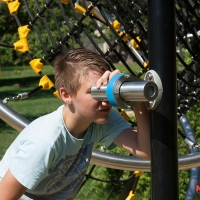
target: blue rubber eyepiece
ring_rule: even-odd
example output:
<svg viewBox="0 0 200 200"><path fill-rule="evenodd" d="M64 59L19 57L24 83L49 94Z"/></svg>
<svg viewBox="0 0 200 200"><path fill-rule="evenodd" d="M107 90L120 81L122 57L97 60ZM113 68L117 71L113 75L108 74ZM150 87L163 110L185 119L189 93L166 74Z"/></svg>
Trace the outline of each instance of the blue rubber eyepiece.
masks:
<svg viewBox="0 0 200 200"><path fill-rule="evenodd" d="M115 85L115 84L120 77L124 76L124 74L118 74L114 76L113 76L109 82L108 83L106 91L106 95L109 102L112 106L117 107L118 107L118 105L115 99L114 89Z"/></svg>

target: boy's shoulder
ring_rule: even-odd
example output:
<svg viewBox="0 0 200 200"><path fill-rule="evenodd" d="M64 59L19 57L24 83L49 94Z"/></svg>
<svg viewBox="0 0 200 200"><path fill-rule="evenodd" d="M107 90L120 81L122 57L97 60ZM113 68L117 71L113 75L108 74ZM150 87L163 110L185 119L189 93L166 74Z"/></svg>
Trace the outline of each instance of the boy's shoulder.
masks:
<svg viewBox="0 0 200 200"><path fill-rule="evenodd" d="M62 111L63 105L59 107L54 111L52 112L41 116L32 121L28 126L33 125L37 125L35 124L40 123L40 127L41 125L45 125L47 128L47 125L50 126L54 124L62 119Z"/></svg>
<svg viewBox="0 0 200 200"><path fill-rule="evenodd" d="M65 126L63 125L62 112L62 107L64 106L60 106L58 109L48 114L42 116L36 119L29 124L21 133L22 134L23 134L25 138L27 133L28 134L30 138L31 135L35 137L49 137L54 133L60 132L58 131Z"/></svg>

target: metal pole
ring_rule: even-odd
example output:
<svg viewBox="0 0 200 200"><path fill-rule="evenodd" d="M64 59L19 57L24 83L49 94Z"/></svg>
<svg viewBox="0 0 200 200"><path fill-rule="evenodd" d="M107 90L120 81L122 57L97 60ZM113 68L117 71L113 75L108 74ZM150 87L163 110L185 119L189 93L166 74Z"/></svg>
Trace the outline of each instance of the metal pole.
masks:
<svg viewBox="0 0 200 200"><path fill-rule="evenodd" d="M175 31L175 1L157 0L148 0L148 30L149 52L149 61L150 69L156 71L162 81L163 89L163 94L162 99L159 105L155 110L151 111L151 160L152 200L178 200L178 164L177 141L177 100L176 71L176 54Z"/></svg>

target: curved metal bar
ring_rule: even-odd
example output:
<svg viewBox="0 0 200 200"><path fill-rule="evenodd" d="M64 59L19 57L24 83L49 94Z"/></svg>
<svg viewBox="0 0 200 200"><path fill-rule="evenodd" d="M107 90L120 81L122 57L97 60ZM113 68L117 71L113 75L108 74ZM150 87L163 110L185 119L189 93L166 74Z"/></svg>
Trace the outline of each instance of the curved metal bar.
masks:
<svg viewBox="0 0 200 200"><path fill-rule="evenodd" d="M17 112L13 110L8 106L5 104L0 100L0 118L13 128L17 130L18 131L20 131L26 126L30 123L27 119L18 114Z"/></svg>
<svg viewBox="0 0 200 200"><path fill-rule="evenodd" d="M143 160L139 158L133 156L129 156L114 154L101 152L96 150L94 150L90 161L93 165L94 164L105 167L116 169L133 171L136 170L147 172L151 172L151 168L150 161ZM9 107L0 100L0 118L8 124L13 128L19 131L20 131L27 126L30 122ZM197 153L190 154L183 156L179 156L178 163L179 161L179 170L183 170L192 168L200 166L200 154L199 152Z"/></svg>
<svg viewBox="0 0 200 200"><path fill-rule="evenodd" d="M96 165L105 167L110 168L122 170L137 171L149 172L151 171L150 166L150 161L144 160L141 159L133 156L128 156L115 154L102 152L95 150L92 152L92 156L90 162L91 163Z"/></svg>
<svg viewBox="0 0 200 200"><path fill-rule="evenodd" d="M97 165L115 169L123 170L136 171L150 172L151 170L151 168L150 161L143 160L139 158L131 156L126 156L108 153L105 153L94 150L92 154L92 157L90 162ZM193 168L199 166L200 166L200 153L193 153L195 154L190 154L183 156L179 156L178 160L179 166L179 170L183 170Z"/></svg>

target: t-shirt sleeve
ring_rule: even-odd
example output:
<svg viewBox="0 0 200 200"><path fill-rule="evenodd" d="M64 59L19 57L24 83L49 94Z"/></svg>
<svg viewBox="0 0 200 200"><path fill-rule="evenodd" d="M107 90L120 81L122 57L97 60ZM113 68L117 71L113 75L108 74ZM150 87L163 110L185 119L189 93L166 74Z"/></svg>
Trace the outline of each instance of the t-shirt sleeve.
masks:
<svg viewBox="0 0 200 200"><path fill-rule="evenodd" d="M52 151L51 147L52 146L43 140L38 138L33 138L30 140L25 140L20 142L20 143L16 149L16 151L12 153L13 156L10 167L10 170L13 175L22 185L31 190L33 190L37 185L44 177L48 175L48 172L49 166L53 160L54 155L54 151Z"/></svg>
<svg viewBox="0 0 200 200"><path fill-rule="evenodd" d="M111 110L109 118L107 122L101 126L100 130L101 134L101 137L98 143L105 145L105 147L111 149L115 147L116 145L113 143L112 143L115 138L124 130L132 127L127 123L122 116L118 115L120 114L115 111L116 110Z"/></svg>

